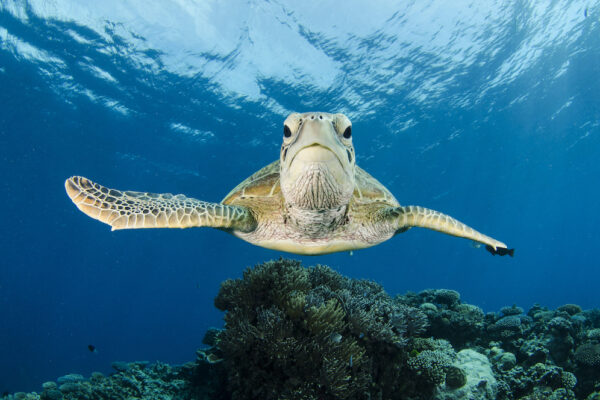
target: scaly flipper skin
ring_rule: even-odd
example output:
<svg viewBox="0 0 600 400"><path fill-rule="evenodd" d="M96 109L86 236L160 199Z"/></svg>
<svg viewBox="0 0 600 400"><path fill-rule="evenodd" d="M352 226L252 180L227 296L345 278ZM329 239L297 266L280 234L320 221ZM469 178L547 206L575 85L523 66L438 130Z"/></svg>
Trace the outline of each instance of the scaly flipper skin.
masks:
<svg viewBox="0 0 600 400"><path fill-rule="evenodd" d="M120 191L106 188L83 177L74 176L65 181L65 187L68 195L78 208L87 215L111 226L113 230L147 228L170 228L209 227L246 232L252 231L256 226L256 222L250 212L246 208L206 202L186 197L182 195L160 194L126 191Z"/></svg>
<svg viewBox="0 0 600 400"><path fill-rule="evenodd" d="M387 207L380 211L384 219L391 222L397 233L401 233L412 227L419 227L426 228L454 236L465 238L484 244L492 254L507 255L505 254L513 255L513 249L508 249L505 244L479 232L459 221L449 216L437 211L418 206L400 206L398 207Z"/></svg>

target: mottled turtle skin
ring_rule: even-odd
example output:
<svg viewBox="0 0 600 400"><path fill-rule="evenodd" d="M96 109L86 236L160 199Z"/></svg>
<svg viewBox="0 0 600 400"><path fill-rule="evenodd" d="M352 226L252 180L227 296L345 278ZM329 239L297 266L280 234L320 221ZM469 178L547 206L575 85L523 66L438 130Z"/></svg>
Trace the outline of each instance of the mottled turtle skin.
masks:
<svg viewBox="0 0 600 400"><path fill-rule="evenodd" d="M92 217L110 225L114 229L213 227L230 233L250 243L267 248L298 254L313 255L366 248L380 243L412 227L422 227L483 243L492 254L512 254L505 244L480 233L449 216L420 206L402 206L384 186L356 164L350 120L344 115L312 112L303 114L293 113L285 120L283 140L279 159L256 172L238 185L219 203L211 203L179 195L113 190L78 176L67 179L65 185L67 193L80 210Z"/></svg>

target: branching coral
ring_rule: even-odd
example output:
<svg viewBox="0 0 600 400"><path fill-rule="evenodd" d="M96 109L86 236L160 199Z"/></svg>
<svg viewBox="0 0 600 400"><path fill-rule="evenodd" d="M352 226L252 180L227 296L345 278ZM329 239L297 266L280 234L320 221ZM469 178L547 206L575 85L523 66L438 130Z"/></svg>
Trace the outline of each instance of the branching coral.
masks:
<svg viewBox="0 0 600 400"><path fill-rule="evenodd" d="M408 360L408 365L411 370L415 372L415 374L423 379L431 385L438 385L444 383L446 375L446 368L450 367L452 363L452 359L442 352L431 350L425 350Z"/></svg>
<svg viewBox="0 0 600 400"><path fill-rule="evenodd" d="M279 259L245 270L243 278L224 282L214 304L226 313L224 330L219 334L218 346L228 377L229 392L234 399L250 398L273 399L297 398L310 399L354 399L372 397L399 398L410 389L403 381L421 368L418 364L408 365L407 343L426 329L427 317L418 309L393 301L377 283L364 280L350 280L323 266L303 268L299 262ZM421 380L430 392L440 379ZM433 374L433 361L422 365L424 375ZM431 350L436 356L443 357L443 352Z"/></svg>
<svg viewBox="0 0 600 400"><path fill-rule="evenodd" d="M461 303L459 294L455 291L446 289L434 290L429 289L418 293L408 293L403 296L398 296L394 299L399 303L418 308L427 317L427 322L425 334L436 337L443 337L449 340L455 346L460 348L473 343L468 343L481 335L484 328L484 312L478 307L473 305Z"/></svg>
<svg viewBox="0 0 600 400"><path fill-rule="evenodd" d="M306 310L306 325L311 334L316 335L330 335L344 331L346 327L346 323L344 319L345 314L337 299L331 299L324 302L320 307L312 306Z"/></svg>

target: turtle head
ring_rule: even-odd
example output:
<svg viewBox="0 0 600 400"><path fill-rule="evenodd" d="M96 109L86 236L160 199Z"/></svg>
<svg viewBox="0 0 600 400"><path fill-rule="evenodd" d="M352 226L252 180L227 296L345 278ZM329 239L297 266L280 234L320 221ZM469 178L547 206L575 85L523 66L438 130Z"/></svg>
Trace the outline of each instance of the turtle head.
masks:
<svg viewBox="0 0 600 400"><path fill-rule="evenodd" d="M280 179L281 189L286 202L291 205L303 209L331 209L348 204L354 190L355 182L355 155L352 140L352 130L350 121L344 114L332 114L315 112L301 114L293 113L284 121L283 140L280 156Z"/></svg>

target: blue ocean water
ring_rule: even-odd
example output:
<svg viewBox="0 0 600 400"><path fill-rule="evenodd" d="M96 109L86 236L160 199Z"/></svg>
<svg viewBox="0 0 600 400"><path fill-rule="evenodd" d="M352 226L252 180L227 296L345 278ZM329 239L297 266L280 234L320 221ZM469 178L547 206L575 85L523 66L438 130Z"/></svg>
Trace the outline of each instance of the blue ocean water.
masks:
<svg viewBox="0 0 600 400"><path fill-rule="evenodd" d="M255 247L222 232L209 229L116 231L81 214L65 195L63 181L73 174L83 175L113 188L185 194L208 201L220 201L239 181L278 157L284 118L292 111L344 112L352 120L357 163L386 185L402 204L420 205L443 211L516 248L515 258L494 257L464 240L417 228L367 250L313 257L292 256L308 265L328 264L347 276L376 280L391 294L434 288L459 290L464 300L491 312L514 303L526 308L536 303L551 307L574 302L585 308L600 307L597 249L600 238L598 205L600 170L600 6L592 1L416 1L365 6L360 1L311 3L247 1L231 2L174 0L149 3L137 0L92 2L32 0L0 0L0 222L0 391L40 390L40 383L71 372L109 371L112 360L157 360L178 364L193 359L207 327L222 325L222 315L212 305L221 281L240 276L245 267L287 254ZM99 351L91 354L86 345L93 344Z"/></svg>

